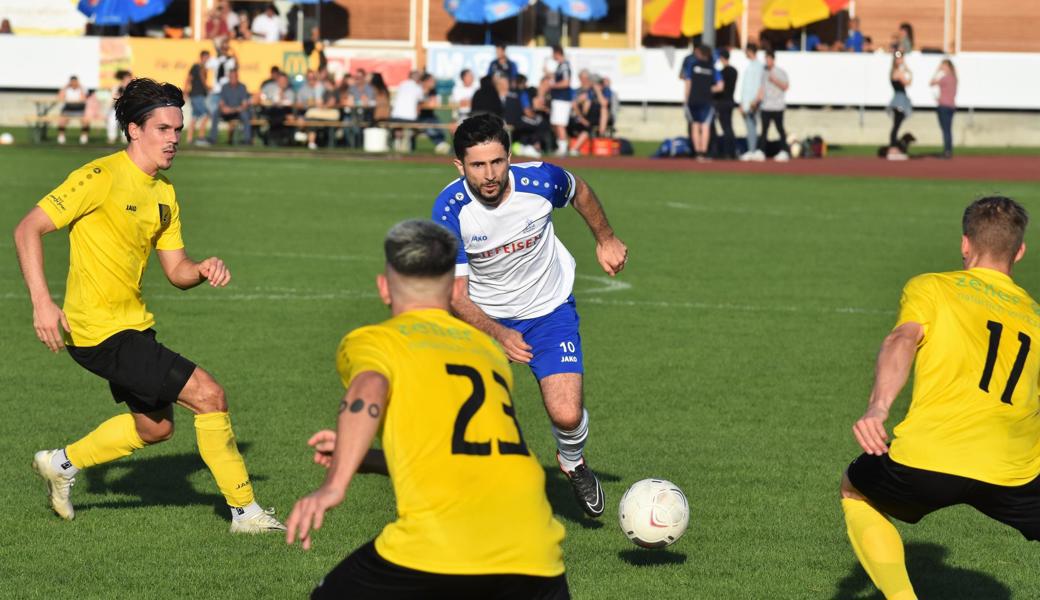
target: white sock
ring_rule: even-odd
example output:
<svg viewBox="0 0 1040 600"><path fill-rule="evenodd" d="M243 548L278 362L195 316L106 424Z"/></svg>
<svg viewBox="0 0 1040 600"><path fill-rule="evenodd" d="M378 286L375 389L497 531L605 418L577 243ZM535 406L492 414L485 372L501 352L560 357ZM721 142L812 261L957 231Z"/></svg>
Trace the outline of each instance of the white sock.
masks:
<svg viewBox="0 0 1040 600"><path fill-rule="evenodd" d="M79 469L73 465L67 456L64 447L55 453L52 457L52 464L53 468L66 477L74 477L79 471Z"/></svg>
<svg viewBox="0 0 1040 600"><path fill-rule="evenodd" d="M229 506L233 520L237 521L251 518L255 515L263 511L263 510L255 501L244 507L239 507Z"/></svg>
<svg viewBox="0 0 1040 600"><path fill-rule="evenodd" d="M557 139L557 151L562 152L569 150L569 145L568 141L565 137L564 139Z"/></svg>
<svg viewBox="0 0 1040 600"><path fill-rule="evenodd" d="M565 471L572 471L583 463L583 451L588 434L589 416L587 411L583 408L581 421L575 429L568 431L562 431L553 425L552 432L557 442L559 463Z"/></svg>

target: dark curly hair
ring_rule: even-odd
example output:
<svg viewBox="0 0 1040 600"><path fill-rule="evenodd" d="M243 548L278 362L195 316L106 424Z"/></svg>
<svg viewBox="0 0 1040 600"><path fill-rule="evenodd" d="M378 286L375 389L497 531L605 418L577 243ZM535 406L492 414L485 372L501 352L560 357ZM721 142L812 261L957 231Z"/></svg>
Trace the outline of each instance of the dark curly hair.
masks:
<svg viewBox="0 0 1040 600"><path fill-rule="evenodd" d="M503 119L496 115L486 113L466 118L455 131L453 143L456 156L459 160L463 160L468 148L488 142L499 141L508 153L510 146L510 137Z"/></svg>
<svg viewBox="0 0 1040 600"><path fill-rule="evenodd" d="M160 83L148 78L134 78L126 87L122 94L115 102L115 115L127 141L130 142L129 126L132 122L142 127L155 109L165 107L183 107L184 103L183 93L179 87L169 83Z"/></svg>

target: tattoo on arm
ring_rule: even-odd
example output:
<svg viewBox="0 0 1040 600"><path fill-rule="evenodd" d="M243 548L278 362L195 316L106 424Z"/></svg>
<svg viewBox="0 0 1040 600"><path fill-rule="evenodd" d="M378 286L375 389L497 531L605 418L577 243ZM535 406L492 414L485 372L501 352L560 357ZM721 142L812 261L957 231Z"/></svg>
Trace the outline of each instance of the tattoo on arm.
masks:
<svg viewBox="0 0 1040 600"><path fill-rule="evenodd" d="M342 413L348 409L351 413L359 413L365 408L366 402L359 397L348 403L347 399L343 399L340 404L339 413ZM367 411L370 417L375 418L379 418L380 414L380 407L375 404L369 404Z"/></svg>

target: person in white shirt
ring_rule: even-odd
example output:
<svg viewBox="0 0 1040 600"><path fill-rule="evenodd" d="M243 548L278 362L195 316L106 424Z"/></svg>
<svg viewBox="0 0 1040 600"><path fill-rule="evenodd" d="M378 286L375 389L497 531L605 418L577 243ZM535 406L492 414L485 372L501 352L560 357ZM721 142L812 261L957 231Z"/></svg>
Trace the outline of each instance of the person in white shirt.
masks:
<svg viewBox="0 0 1040 600"><path fill-rule="evenodd" d="M272 3L265 7L264 12L258 15L253 19L252 26L252 32L257 41L272 42L280 41L286 33L285 28Z"/></svg>
<svg viewBox="0 0 1040 600"><path fill-rule="evenodd" d="M596 195L584 181L558 166L539 162L510 165L509 136L501 117L482 113L461 122L454 135L455 164L461 176L442 190L434 204L431 218L453 232L459 241L453 311L462 319L496 339L512 361L529 364L538 382L557 444L560 469L568 476L580 506L589 517L601 517L606 503L599 480L586 464L583 450L588 436L589 416L583 405L583 357L574 297L575 260L554 233L553 211L573 205L595 237L597 262L612 277L624 269L628 256L627 246L617 238Z"/></svg>
<svg viewBox="0 0 1040 600"><path fill-rule="evenodd" d="M393 98L391 109L391 119L397 121L414 122L418 120L419 106L425 95L424 91L417 80L419 74L413 71L410 76L399 84Z"/></svg>
<svg viewBox="0 0 1040 600"><path fill-rule="evenodd" d="M745 50L748 61L741 79L741 92L739 108L744 120L746 129L747 151L739 159L744 160L764 160L764 153L757 153L758 141L757 127L758 127L759 102L758 95L762 84L764 69L764 65L757 57L758 48L756 44L749 43Z"/></svg>
<svg viewBox="0 0 1040 600"><path fill-rule="evenodd" d="M460 74L460 78L452 89L451 102L456 108L457 118L459 122L470 116L472 107L472 97L479 88L479 84L476 80L471 70L465 68Z"/></svg>
<svg viewBox="0 0 1040 600"><path fill-rule="evenodd" d="M393 99L391 107L391 121L406 123L439 123L435 115L423 116L423 112L430 113L439 106L439 99L434 92L435 80L432 75L412 72L411 76L399 84ZM445 134L440 128L432 127L421 131L435 144L435 151L439 154L447 154L450 150L450 146L445 139ZM393 134L399 139L403 134L402 129L395 129ZM410 143L412 151L415 147L414 136Z"/></svg>

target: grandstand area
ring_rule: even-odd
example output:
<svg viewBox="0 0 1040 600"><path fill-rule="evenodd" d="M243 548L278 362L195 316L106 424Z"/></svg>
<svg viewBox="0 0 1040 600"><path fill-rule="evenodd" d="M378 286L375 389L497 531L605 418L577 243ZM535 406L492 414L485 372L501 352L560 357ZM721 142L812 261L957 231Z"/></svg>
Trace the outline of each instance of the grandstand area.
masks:
<svg viewBox="0 0 1040 600"><path fill-rule="evenodd" d="M562 155L547 124L515 147L513 161L547 160L580 176L594 188L631 255L624 272L609 278L599 266L587 224L570 208L553 212L553 226L578 262L574 294L580 314L591 432L586 453L605 486L607 511L599 521L583 516L558 465L537 382L514 363L516 421L545 471L548 500L567 533L562 550L574 599L883 600L851 549L838 495L842 471L862 451L849 430L867 406L879 344L896 323L902 286L916 274L960 269L961 217L967 204L984 195L1007 195L1032 215L1014 282L1040 294L1040 131L1040 42L1024 24L1040 20L1040 7L1004 0L855 1L804 28L768 29L763 20L769 1L751 0L716 32L716 48L729 47L738 75L746 73L748 42L845 44L849 20L858 15L878 52L777 50L775 63L787 72L788 161L774 133L756 160L739 111L731 106L738 152L724 157L721 124L705 156L667 156L677 139L689 137L681 69L695 36L653 36L643 0L622 0L600 22L566 19L560 37L575 74L590 69L586 108L600 102L605 78L617 95L607 128L575 102ZM252 107L182 142L168 177L174 184L189 253L224 258L235 277L226 289L170 287L154 255L143 278L143 294L162 341L212 371L229 393L237 440L261 500L284 519L296 500L323 481L306 439L318 429L334 427L343 388L335 366L337 344L348 331L389 317L375 287L386 229L402 219L427 218L438 192L459 175L445 144L466 105L453 96L464 68L484 77L498 41L534 90L522 106L519 85L502 92L500 108L550 106L540 82L550 50L540 3L487 27L456 22L439 0L338 0L304 6L291 23L292 2L274 2L286 27L279 40L229 42ZM0 548L0 598L305 598L326 573L395 518L394 489L383 475L359 474L306 553L278 536L231 536L225 502L197 451L189 413L177 408L178 432L170 441L80 473L74 491L75 521L55 518L29 465L34 451L73 441L119 411L104 381L40 345L11 236L0 238L1 380L0 501L11 524ZM118 70L184 85L204 49L217 57L222 39L205 39L206 21L223 1L173 0L167 13L108 35L81 35L77 18L45 16L0 39L0 56L27 56L0 66L0 153L0 230L11 232L26 212L77 167L124 146L105 131ZM898 525L917 597L944 600L1032 600L1040 597L1035 550L1019 533L964 506L938 511L913 527ZM687 494L690 528L677 543L657 551L635 547L617 527L618 500L633 482L650 476L671 480ZM915 76L904 87L914 115L900 129L917 137L907 148L889 145L894 69L888 36L912 20L918 38L906 61ZM945 156L931 80L945 57L958 66L952 156ZM61 232L44 238L47 282L58 304L66 291L69 237ZM70 74L95 95L85 144L75 115L57 141ZM390 114L403 86L422 90L414 119ZM0 14L33 15L34 0L0 0ZM309 74L327 89L324 105L304 99ZM907 413L910 384L894 404L888 431ZM366 91L375 73L385 81L387 96ZM259 2L229 2L255 19Z"/></svg>

